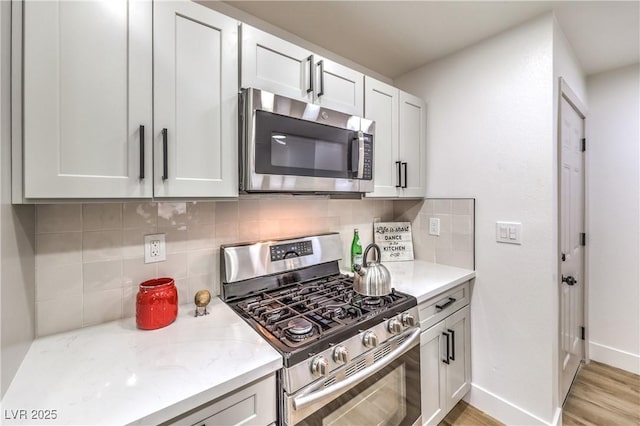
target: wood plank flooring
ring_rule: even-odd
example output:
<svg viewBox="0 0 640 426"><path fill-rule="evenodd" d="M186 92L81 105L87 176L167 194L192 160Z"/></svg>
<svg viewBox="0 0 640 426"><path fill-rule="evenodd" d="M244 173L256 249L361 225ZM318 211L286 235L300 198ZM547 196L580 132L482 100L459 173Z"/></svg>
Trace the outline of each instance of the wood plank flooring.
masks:
<svg viewBox="0 0 640 426"><path fill-rule="evenodd" d="M640 376L593 361L582 367L573 385L563 410L563 426L616 425L640 425Z"/></svg>
<svg viewBox="0 0 640 426"><path fill-rule="evenodd" d="M563 410L563 426L640 426L640 376L593 361L582 367L573 385ZM488 415L463 401L460 401L438 426L498 426L503 424Z"/></svg>

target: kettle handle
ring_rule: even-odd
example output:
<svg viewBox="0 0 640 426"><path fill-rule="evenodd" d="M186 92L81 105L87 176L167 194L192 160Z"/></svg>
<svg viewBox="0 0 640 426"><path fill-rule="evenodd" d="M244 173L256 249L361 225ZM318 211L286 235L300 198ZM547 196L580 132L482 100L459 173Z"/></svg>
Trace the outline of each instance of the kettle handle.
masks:
<svg viewBox="0 0 640 426"><path fill-rule="evenodd" d="M366 248L363 255L363 264L367 264L367 259L368 253L371 248L374 248L376 252L377 257L376 261L378 262L376 263L380 263L381 256L381 252L379 246L374 243L370 243Z"/></svg>

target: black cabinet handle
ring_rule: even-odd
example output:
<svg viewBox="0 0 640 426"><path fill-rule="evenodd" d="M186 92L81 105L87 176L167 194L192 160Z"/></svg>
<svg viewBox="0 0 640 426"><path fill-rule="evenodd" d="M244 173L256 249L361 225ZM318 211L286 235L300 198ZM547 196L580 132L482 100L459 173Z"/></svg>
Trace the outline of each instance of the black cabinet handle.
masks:
<svg viewBox="0 0 640 426"><path fill-rule="evenodd" d="M408 166L406 162L404 162L403 161L402 166L404 166L404 183L402 186L402 188L407 188L407 170Z"/></svg>
<svg viewBox="0 0 640 426"><path fill-rule="evenodd" d="M397 181L396 188L400 188L401 186L401 163L400 161L396 161L395 164L396 164L397 172Z"/></svg>
<svg viewBox="0 0 640 426"><path fill-rule="evenodd" d="M139 178L144 180L145 176L145 160L144 129L144 125L140 125L139 128L139 146L140 156L139 163L140 169Z"/></svg>
<svg viewBox="0 0 640 426"><path fill-rule="evenodd" d="M324 60L320 60L322 61L319 61L318 65L320 69L320 87L317 96L318 98L324 95Z"/></svg>
<svg viewBox="0 0 640 426"><path fill-rule="evenodd" d="M441 310L442 310L451 305L452 303L456 302L456 299L452 297L449 297L448 301L445 303L441 305L435 305L436 309Z"/></svg>
<svg viewBox="0 0 640 426"><path fill-rule="evenodd" d="M455 334L454 330L448 329L447 328L447 332L451 334L451 355L449 358L450 360L455 361Z"/></svg>
<svg viewBox="0 0 640 426"><path fill-rule="evenodd" d="M314 57L315 56L311 55L308 57L309 65L309 86L307 90L307 93L313 92L314 90L313 66L314 61Z"/></svg>
<svg viewBox="0 0 640 426"><path fill-rule="evenodd" d="M162 179L163 181L168 179L168 144L167 129L163 127L162 131L163 145L163 172Z"/></svg>
<svg viewBox="0 0 640 426"><path fill-rule="evenodd" d="M445 336L446 340L446 355L445 359L441 360L446 364L450 364L450 353L449 349L450 345L450 335L447 333L443 332L442 335Z"/></svg>

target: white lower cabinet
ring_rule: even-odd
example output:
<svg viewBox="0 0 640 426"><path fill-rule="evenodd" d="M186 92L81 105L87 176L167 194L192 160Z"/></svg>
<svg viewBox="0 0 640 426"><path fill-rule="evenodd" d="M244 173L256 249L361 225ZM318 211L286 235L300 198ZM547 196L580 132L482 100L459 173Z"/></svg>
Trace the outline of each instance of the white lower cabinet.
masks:
<svg viewBox="0 0 640 426"><path fill-rule="evenodd" d="M421 399L423 424L438 424L469 390L471 381L470 364L470 309L467 305L434 325L421 334Z"/></svg>
<svg viewBox="0 0 640 426"><path fill-rule="evenodd" d="M275 373L240 389L184 414L169 421L164 425L196 425L200 426L227 425L257 425L264 426L273 424L276 420L276 386Z"/></svg>

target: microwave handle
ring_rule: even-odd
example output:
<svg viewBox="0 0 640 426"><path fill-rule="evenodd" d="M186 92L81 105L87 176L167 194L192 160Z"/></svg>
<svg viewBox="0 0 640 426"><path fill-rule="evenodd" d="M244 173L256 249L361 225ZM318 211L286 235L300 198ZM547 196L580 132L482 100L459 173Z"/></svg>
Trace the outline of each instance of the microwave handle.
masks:
<svg viewBox="0 0 640 426"><path fill-rule="evenodd" d="M363 131L358 131L356 137L352 139L351 151L351 171L355 172L355 178L359 179L363 179L364 175L364 167L365 145L365 139Z"/></svg>

